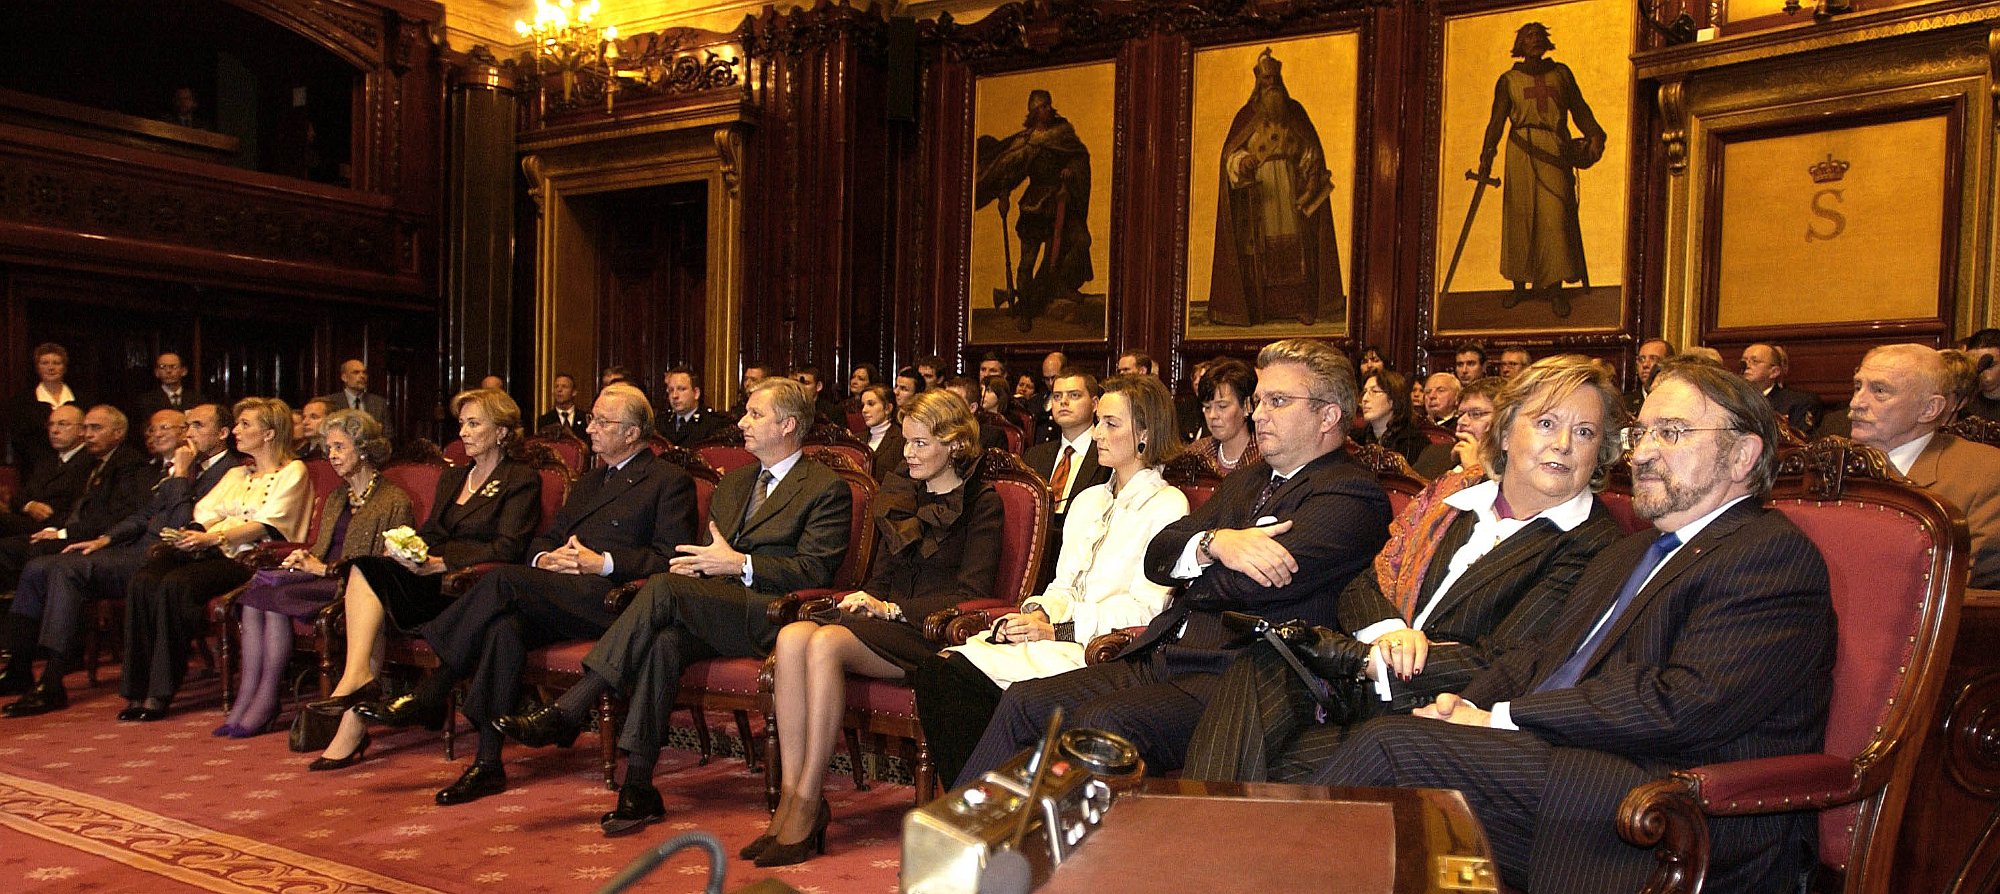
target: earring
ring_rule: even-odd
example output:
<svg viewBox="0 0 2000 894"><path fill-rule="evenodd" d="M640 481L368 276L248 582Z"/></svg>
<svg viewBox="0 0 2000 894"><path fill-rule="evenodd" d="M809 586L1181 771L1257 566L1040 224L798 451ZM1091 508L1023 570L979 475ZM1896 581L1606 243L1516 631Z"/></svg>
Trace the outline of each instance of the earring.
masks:
<svg viewBox="0 0 2000 894"><path fill-rule="evenodd" d="M1139 453L1143 454L1146 450L1146 443L1143 441L1139 441L1136 446Z"/></svg>

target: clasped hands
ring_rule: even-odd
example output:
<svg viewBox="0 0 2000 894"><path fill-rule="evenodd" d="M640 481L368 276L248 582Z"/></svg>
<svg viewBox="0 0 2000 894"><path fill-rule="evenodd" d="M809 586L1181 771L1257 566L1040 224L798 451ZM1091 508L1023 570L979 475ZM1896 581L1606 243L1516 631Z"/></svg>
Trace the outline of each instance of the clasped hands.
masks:
<svg viewBox="0 0 2000 894"><path fill-rule="evenodd" d="M1298 569L1298 562L1274 537L1290 530L1293 522L1287 520L1245 529L1217 529L1206 549L1214 560L1268 587L1288 586Z"/></svg>
<svg viewBox="0 0 2000 894"><path fill-rule="evenodd" d="M990 638L995 644L1022 643L1043 640L1054 640L1055 629L1046 612L1038 608L1032 612L1008 614L993 622Z"/></svg>
<svg viewBox="0 0 2000 894"><path fill-rule="evenodd" d="M732 547L712 520L709 524L710 541L708 545L683 544L675 547L675 551L681 554L670 559L669 570L674 573L696 577L741 577L746 556Z"/></svg>
<svg viewBox="0 0 2000 894"><path fill-rule="evenodd" d="M316 576L325 577L328 571L328 566L305 549L297 549L286 556L281 563L281 568L288 570L299 570Z"/></svg>
<svg viewBox="0 0 2000 894"><path fill-rule="evenodd" d="M604 554L586 548L573 534L564 544L541 555L536 562L536 567L556 573L598 575L604 571Z"/></svg>
<svg viewBox="0 0 2000 894"><path fill-rule="evenodd" d="M856 591L843 596L837 605L840 610L885 620L890 619L892 615L889 604L863 591Z"/></svg>

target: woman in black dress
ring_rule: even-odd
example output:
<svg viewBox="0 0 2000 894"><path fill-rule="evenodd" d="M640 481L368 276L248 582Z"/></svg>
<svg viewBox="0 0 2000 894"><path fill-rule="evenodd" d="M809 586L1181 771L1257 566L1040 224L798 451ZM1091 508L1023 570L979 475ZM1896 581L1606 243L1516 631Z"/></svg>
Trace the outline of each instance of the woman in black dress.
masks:
<svg viewBox="0 0 2000 894"><path fill-rule="evenodd" d="M1401 455L1412 464L1429 442L1415 421L1408 380L1398 372L1385 370L1365 378L1358 410L1363 423L1354 440L1362 444L1378 444Z"/></svg>
<svg viewBox="0 0 2000 894"><path fill-rule="evenodd" d="M376 680L385 641L385 621L408 633L438 615L450 601L440 592L444 573L480 564L519 562L540 520L540 478L535 469L509 456L521 443L521 413L513 399L500 390L480 389L459 393L451 403L470 462L442 473L429 515L418 532L429 552L421 563L394 554L356 558L350 563L344 595L347 638L346 665L331 698L311 704L309 709L343 715L339 730L322 755L308 766L311 770L341 769L361 761L367 746L366 724L348 708L381 695Z"/></svg>
<svg viewBox="0 0 2000 894"><path fill-rule="evenodd" d="M823 778L845 713L844 686L848 672L895 680L942 647L924 636L920 627L927 613L992 594L1004 517L1000 497L978 474L978 426L969 404L946 388L917 394L901 409L907 468L891 475L870 505L877 538L871 576L863 589L842 598L835 618L794 623L781 630L775 647L774 693L782 764L782 799L766 833L742 851L762 866L788 865L808 859L810 847L823 853L830 814L822 795Z"/></svg>

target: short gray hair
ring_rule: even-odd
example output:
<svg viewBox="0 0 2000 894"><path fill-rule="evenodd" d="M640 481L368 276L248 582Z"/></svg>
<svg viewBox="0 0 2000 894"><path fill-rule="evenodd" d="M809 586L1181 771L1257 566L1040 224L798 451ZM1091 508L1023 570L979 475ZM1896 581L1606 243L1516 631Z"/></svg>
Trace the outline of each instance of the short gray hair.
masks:
<svg viewBox="0 0 2000 894"><path fill-rule="evenodd" d="M598 395L599 399L609 398L619 407L623 418L611 420L623 424L631 424L638 428L641 439L649 438L654 432L654 411L644 392L629 383L620 381L604 387Z"/></svg>
<svg viewBox="0 0 2000 894"><path fill-rule="evenodd" d="M321 438L334 429L342 432L353 442L358 452L371 466L380 467L387 459L391 451L391 445L384 433L381 422L365 411L343 407L329 414L321 423Z"/></svg>
<svg viewBox="0 0 2000 894"><path fill-rule="evenodd" d="M751 388L749 393L753 395L765 391L772 391L772 404L775 415L780 419L789 418L797 421L796 435L801 441L814 423L817 415L815 398L805 385L795 379L787 377L766 377Z"/></svg>

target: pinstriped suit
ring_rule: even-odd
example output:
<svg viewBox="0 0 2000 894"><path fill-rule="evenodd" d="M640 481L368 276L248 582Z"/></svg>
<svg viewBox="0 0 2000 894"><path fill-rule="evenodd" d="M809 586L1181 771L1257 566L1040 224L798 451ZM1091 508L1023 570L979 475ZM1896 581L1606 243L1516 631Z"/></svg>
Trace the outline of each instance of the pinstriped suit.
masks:
<svg viewBox="0 0 2000 894"><path fill-rule="evenodd" d="M1655 862L1650 853L1623 844L1613 828L1614 809L1629 788L1673 769L1710 763L1815 751L1822 747L1834 653L1834 622L1825 563L1812 543L1779 513L1746 499L1726 510L1667 561L1614 623L1573 688L1536 693L1532 689L1585 640L1655 536L1650 532L1633 535L1604 550L1585 570L1561 623L1540 648L1511 650L1475 678L1461 695L1478 706L1509 700L1518 731L1459 726L1415 717L1383 717L1363 725L1313 781L1347 784L1431 786L1460 789L1486 827L1506 882L1539 893L1635 890ZM1712 819L1711 890L1736 892L1787 890L1813 832L1810 814Z"/></svg>
<svg viewBox="0 0 2000 894"><path fill-rule="evenodd" d="M1145 559L1148 578L1165 586L1179 583L1170 574L1189 541L1206 530L1249 528L1262 515L1293 522L1292 528L1275 538L1297 561L1299 568L1285 587L1266 587L1218 562L1208 566L1117 660L1009 687L958 780L960 785L994 768L1041 735L1050 712L1059 704L1067 711L1066 728L1093 727L1113 731L1133 741L1153 774L1180 768L1189 737L1218 680L1237 650L1225 647L1232 637L1218 620L1221 610L1243 611L1280 619L1303 616L1317 623L1333 624L1338 594L1368 563L1386 540L1391 508L1378 482L1339 449L1310 461L1271 494L1253 515L1258 495L1273 478L1272 468L1262 459L1223 479L1215 495L1194 514L1162 529L1150 542Z"/></svg>
<svg viewBox="0 0 2000 894"><path fill-rule="evenodd" d="M1589 561L1618 537L1617 525L1601 502L1593 500L1588 518L1567 533L1546 517L1529 523L1469 566L1431 610L1423 629L1432 643L1422 674L1409 681L1391 680L1392 702L1368 701L1372 713L1405 712L1431 701L1440 693L1460 691L1501 653L1539 642L1557 623L1574 584ZM1301 680L1271 647L1259 644L1243 650L1225 674L1190 743L1184 775L1198 779L1256 781L1301 779L1326 761L1345 736L1343 724L1311 725L1312 701ZM1340 629L1353 632L1402 614L1382 591L1378 575L1372 569L1356 577L1342 593L1339 606ZM1432 555L1416 605L1422 609L1448 574L1453 555L1469 540L1479 517L1463 511L1449 526Z"/></svg>

